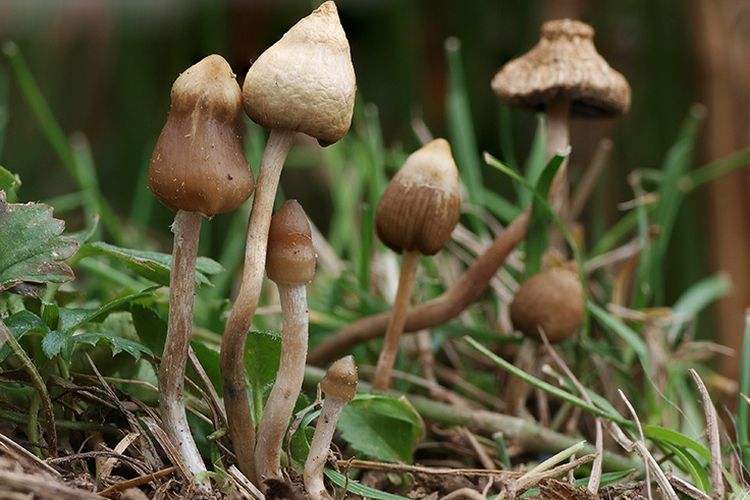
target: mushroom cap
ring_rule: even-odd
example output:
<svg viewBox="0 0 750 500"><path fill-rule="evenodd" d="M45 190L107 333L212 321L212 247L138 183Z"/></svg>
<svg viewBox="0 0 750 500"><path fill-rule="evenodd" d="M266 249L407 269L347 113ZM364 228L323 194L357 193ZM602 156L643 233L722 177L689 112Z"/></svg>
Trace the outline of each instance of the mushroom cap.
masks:
<svg viewBox="0 0 750 500"><path fill-rule="evenodd" d="M352 355L350 355L336 361L330 366L320 384L322 391L329 397L345 401L349 401L355 397L358 380L357 368Z"/></svg>
<svg viewBox="0 0 750 500"><path fill-rule="evenodd" d="M571 100L571 115L583 117L609 117L622 114L629 109L631 94L629 85L623 75L611 68L597 52L593 42L594 30L588 25L577 20L564 19L546 22L542 25L540 42L525 54L507 63L493 78L491 86L501 100L509 104L527 107L536 110L543 110L547 102L559 96L566 97Z"/></svg>
<svg viewBox="0 0 750 500"><path fill-rule="evenodd" d="M149 187L162 203L171 209L198 212L210 217L219 213L234 210L248 198L254 187L252 174L244 155L239 124L241 105L241 92L228 63L220 55L210 55L186 70L174 82L171 92L171 107L165 124L157 141L151 158L149 172Z"/></svg>
<svg viewBox="0 0 750 500"><path fill-rule="evenodd" d="M517 292L510 307L511 319L515 328L531 338L539 339L538 327L542 328L551 343L561 342L575 334L583 321L584 309L583 289L577 271L565 266L550 268L534 275L523 282Z"/></svg>
<svg viewBox="0 0 750 500"><path fill-rule="evenodd" d="M449 144L445 139L439 138L427 144L409 156L401 168L391 180L378 204L376 214L376 232L381 241L396 252L419 250L424 255L436 254L447 242L460 217L461 199L457 168Z"/></svg>
<svg viewBox="0 0 750 500"><path fill-rule="evenodd" d="M278 284L295 285L301 285L311 282L314 276L316 263L316 257L311 235L311 228L307 217L301 205L295 200L287 200L272 218L269 231L266 270L269 278Z"/></svg>
<svg viewBox="0 0 750 500"><path fill-rule="evenodd" d="M248 71L243 86L244 109L251 119L269 129L281 129L301 132L316 138L324 146L335 143L344 136L350 127L353 112L356 84L348 40L340 23L336 6L333 1L327 1L292 27L281 39L261 54Z"/></svg>

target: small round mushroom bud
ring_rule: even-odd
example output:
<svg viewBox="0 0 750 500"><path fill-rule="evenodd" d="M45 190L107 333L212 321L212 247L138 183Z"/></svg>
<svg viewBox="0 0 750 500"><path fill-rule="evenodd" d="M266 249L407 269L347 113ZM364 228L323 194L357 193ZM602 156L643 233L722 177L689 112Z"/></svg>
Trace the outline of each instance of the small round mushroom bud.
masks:
<svg viewBox="0 0 750 500"><path fill-rule="evenodd" d="M174 83L171 92L171 108L152 155L149 173L149 187L162 203L174 211L181 210L200 213L208 217L235 209L247 199L253 188L253 178L244 155L240 130L241 92L228 63L220 55L210 55L182 73Z"/></svg>
<svg viewBox="0 0 750 500"><path fill-rule="evenodd" d="M332 1L327 1L295 25L276 43L264 52L252 65L243 84L243 95L245 109L250 118L267 128L301 132L316 138L324 146L337 142L349 130L353 112L356 84L348 40L339 20L336 4Z"/></svg>
<svg viewBox="0 0 750 500"><path fill-rule="evenodd" d="M306 490L312 500L328 500L332 498L325 488L323 477L324 467L330 450L330 446L339 416L345 405L354 398L358 381L357 369L352 356L348 356L333 363L320 384L322 390L326 395L321 413L318 420L308 456L304 466L304 481Z"/></svg>
<svg viewBox="0 0 750 500"><path fill-rule="evenodd" d="M492 88L502 101L508 104L545 112L547 159L569 147L569 117L612 117L625 113L630 107L631 90L624 76L610 67L598 53L593 43L594 29L583 22L567 19L545 22L542 27L540 40L532 49L522 56L507 63L492 79ZM566 167L561 167L550 192L565 212L567 204L567 189Z"/></svg>
<svg viewBox="0 0 750 500"><path fill-rule="evenodd" d="M315 268L315 256L308 219L300 204L294 200L288 200L272 219L269 234L267 268L268 275L277 285L280 297L283 316L281 358L277 377L266 404L258 429L255 452L256 474L259 481L282 478L280 460L282 443L303 383L307 352L308 330L308 310L306 296L306 284L313 280Z"/></svg>
<svg viewBox="0 0 750 500"><path fill-rule="evenodd" d="M529 338L539 339L539 327L543 330L549 341L555 343L568 339L578 331L583 320L585 306L582 286L577 271L566 266L560 266L547 269L530 277L522 283L515 296L510 308L512 324Z"/></svg>
<svg viewBox="0 0 750 500"><path fill-rule="evenodd" d="M296 132L302 132L316 138L322 146L337 142L348 130L352 119L356 82L348 42L339 20L335 4L329 0L293 27L279 41L259 56L248 72L243 85L244 110L252 119L270 129L259 172L247 238L244 269L240 289L226 325L221 348L221 366L229 432L240 469L252 480L255 474L254 455L254 425L246 389L244 361L244 345L259 299L265 265L268 232L271 215L282 168Z"/></svg>
<svg viewBox="0 0 750 500"><path fill-rule="evenodd" d="M376 219L376 231L382 242L396 252L417 251L425 255L436 254L447 242L460 217L461 200L457 169L449 144L445 139L439 138L434 140L410 155L388 185L377 206Z"/></svg>
<svg viewBox="0 0 750 500"><path fill-rule="evenodd" d="M389 183L378 205L376 213L376 231L381 241L395 251L403 254L398 290L373 380L372 388L377 391L386 391L389 387L391 374L396 358L409 306L409 302L420 254L429 255L437 253L447 242L460 217L461 199L457 168L448 142L443 139L435 139L409 156L401 168Z"/></svg>
<svg viewBox="0 0 750 500"><path fill-rule="evenodd" d="M253 187L253 178L243 154L238 124L241 107L241 94L228 63L220 56L212 54L181 74L173 85L171 93L172 106L152 156L149 174L149 187L165 205L177 212L172 229L174 236L172 267L170 278L170 304L167 336L159 371L160 409L165 431L181 455L187 470L195 479L205 475L206 469L189 429L184 406L184 376L192 327L195 271L202 215L210 216L236 208L248 197ZM204 478L196 480L200 489L210 489L208 481Z"/></svg>

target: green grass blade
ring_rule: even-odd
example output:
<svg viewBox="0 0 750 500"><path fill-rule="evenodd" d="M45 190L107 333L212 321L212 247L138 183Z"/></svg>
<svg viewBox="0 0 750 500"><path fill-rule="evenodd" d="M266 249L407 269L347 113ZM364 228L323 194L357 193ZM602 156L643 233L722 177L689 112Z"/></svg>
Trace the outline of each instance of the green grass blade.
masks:
<svg viewBox="0 0 750 500"><path fill-rule="evenodd" d="M446 108L449 132L454 154L459 168L459 173L466 186L470 202L480 206L484 206L482 172L482 165L478 150L462 66L461 49L460 41L456 38L448 38L445 43L445 49L448 65L448 77L449 85Z"/></svg>
<svg viewBox="0 0 750 500"><path fill-rule="evenodd" d="M538 179L545 167L546 163L546 133L544 125L544 120L540 115L537 120L537 125L535 133L529 153L523 169L524 176L530 185L536 185ZM519 199L519 205L524 208L530 203L532 198L530 194L527 190L523 190L522 195Z"/></svg>
<svg viewBox="0 0 750 500"><path fill-rule="evenodd" d="M649 366L649 353L648 348L639 335L620 320L603 309L591 301L588 301L586 305L592 316L597 320L605 327L617 335L636 355L640 360L643 366ZM629 356L626 350L622 355L624 363L629 364Z"/></svg>
<svg viewBox="0 0 750 500"><path fill-rule="evenodd" d="M689 183L689 189L691 191L723 176L750 165L750 147L731 154L709 163L690 172L687 176Z"/></svg>
<svg viewBox="0 0 750 500"><path fill-rule="evenodd" d="M675 344L679 343L680 338L676 338L677 332L683 328L686 322L697 316L701 311L714 302L728 294L731 288L731 283L729 277L724 274L718 274L704 279L696 283L687 290L681 296L675 303L672 308L673 315L685 319L672 327L670 334Z"/></svg>
<svg viewBox="0 0 750 500"><path fill-rule="evenodd" d="M566 157L555 155L548 163L536 184L535 191L539 196L532 204L529 227L525 244L525 273L526 277L532 276L540 270L543 256L547 248L550 218L548 211L537 199L546 200L554 178Z"/></svg>
<svg viewBox="0 0 750 500"><path fill-rule="evenodd" d="M737 434L738 444L740 448L742 461L745 469L750 470L750 439L748 426L750 423L748 420L748 402L747 398L750 397L750 313L746 313L745 320L745 328L742 346L738 401L737 404Z"/></svg>
<svg viewBox="0 0 750 500"><path fill-rule="evenodd" d="M408 498L381 491L364 485L358 482L348 478L342 474L327 468L324 471L325 475L335 484L340 487L345 489L351 493L360 497L376 500L408 500Z"/></svg>

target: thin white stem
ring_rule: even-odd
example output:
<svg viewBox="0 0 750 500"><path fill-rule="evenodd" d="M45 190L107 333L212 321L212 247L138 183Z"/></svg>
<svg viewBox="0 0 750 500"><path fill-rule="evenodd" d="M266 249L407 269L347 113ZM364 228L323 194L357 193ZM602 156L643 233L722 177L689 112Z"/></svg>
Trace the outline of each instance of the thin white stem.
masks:
<svg viewBox="0 0 750 500"><path fill-rule="evenodd" d="M229 431L239 468L250 480L256 483L254 458L255 440L255 428L249 402L244 364L244 349L247 336L259 299L264 273L268 234L274 201L283 165L293 140L294 131L272 130L265 148L256 185L252 210L248 230L241 287L226 325L221 347L221 369Z"/></svg>
<svg viewBox="0 0 750 500"><path fill-rule="evenodd" d="M406 251L403 255L397 293L385 338L377 364L372 386L374 391L384 392L388 390L393 368L399 348L401 338L404 328L412 290L420 255L418 251Z"/></svg>
<svg viewBox="0 0 750 500"><path fill-rule="evenodd" d="M159 372L160 406L163 427L172 442L179 451L188 471L193 475L193 479L201 489L210 489L210 484L205 474L206 467L193 438L187 421L184 400L184 378L190 337L192 329L195 277L195 265L197 257L202 214L179 210L176 215L172 228L174 236L173 258L170 282L170 303L167 335Z"/></svg>
<svg viewBox="0 0 750 500"><path fill-rule="evenodd" d="M336 424L340 414L347 402L333 397L326 397L317 424L311 444L309 453L304 466L304 482L306 490L312 500L328 500L332 498L326 490L323 479L323 473L329 452L332 439L336 428Z"/></svg>
<svg viewBox="0 0 750 500"><path fill-rule="evenodd" d="M261 482L267 479L282 479L280 457L283 439L293 414L294 407L302 387L307 353L308 325L308 315L305 285L288 285L278 284L283 317L281 355L277 377L266 404L258 429L255 452L256 476Z"/></svg>
<svg viewBox="0 0 750 500"><path fill-rule="evenodd" d="M564 151L569 145L569 124L570 102L568 98L559 96L546 104L545 111L546 151L548 161L557 154ZM568 201L567 158L559 169L556 175L550 190L550 199L555 207L560 207L561 216L568 212Z"/></svg>

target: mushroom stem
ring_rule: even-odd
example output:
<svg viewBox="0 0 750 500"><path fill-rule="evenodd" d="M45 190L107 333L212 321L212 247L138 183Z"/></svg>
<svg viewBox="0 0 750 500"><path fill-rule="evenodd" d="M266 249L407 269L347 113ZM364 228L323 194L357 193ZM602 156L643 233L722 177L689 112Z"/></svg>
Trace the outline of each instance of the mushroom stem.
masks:
<svg viewBox="0 0 750 500"><path fill-rule="evenodd" d="M280 296L283 317L281 355L278 375L267 401L258 429L255 456L257 477L261 482L267 479L281 479L280 455L284 436L292 416L295 404L301 390L307 353L308 325L308 315L306 293L306 286L297 284L293 285L277 284Z"/></svg>
<svg viewBox="0 0 750 500"><path fill-rule="evenodd" d="M328 500L332 498L325 488L323 477L324 467L326 463L338 418L347 401L331 396L325 398L311 444L309 453L304 466L304 482L306 491L312 500Z"/></svg>
<svg viewBox="0 0 750 500"><path fill-rule="evenodd" d="M192 326L195 279L195 265L197 257L201 222L201 213L178 210L172 228L174 235L173 260L170 281L170 305L168 321L168 330L159 372L160 407L163 427L172 442L178 449L187 469L201 489L211 488L205 477L200 478L201 474L206 472L205 465L193 438L188 425L184 403L184 377Z"/></svg>
<svg viewBox="0 0 750 500"><path fill-rule="evenodd" d="M283 165L292 143L294 132L285 130L271 130L264 152L257 181L246 242L244 267L240 289L226 325L221 347L221 371L230 436L240 470L250 479L255 482L254 450L255 446L255 429L249 403L244 365L245 342L258 304L264 274L268 234L274 201Z"/></svg>
<svg viewBox="0 0 750 500"><path fill-rule="evenodd" d="M439 296L427 302L410 308L406 314L405 331L410 332L432 327L445 322L457 316L483 293L492 278L508 256L525 238L529 220L529 212L525 211L518 217L500 234L495 239L462 275L456 283ZM308 357L308 362L318 366L327 362L358 344L381 336L388 325L393 312L386 311L354 321L341 330L330 335L311 351Z"/></svg>
<svg viewBox="0 0 750 500"><path fill-rule="evenodd" d="M546 158L549 160L569 146L569 132L570 98L562 96L557 96L546 104L545 111ZM562 216L567 212L568 199L567 158L557 172L550 190L550 198L554 206L560 207Z"/></svg>
<svg viewBox="0 0 750 500"><path fill-rule="evenodd" d="M410 298L420 254L417 250L404 251L402 261L399 282L396 296L381 352L377 364L372 386L373 390L383 392L388 391L392 371L398 351L408 312Z"/></svg>

